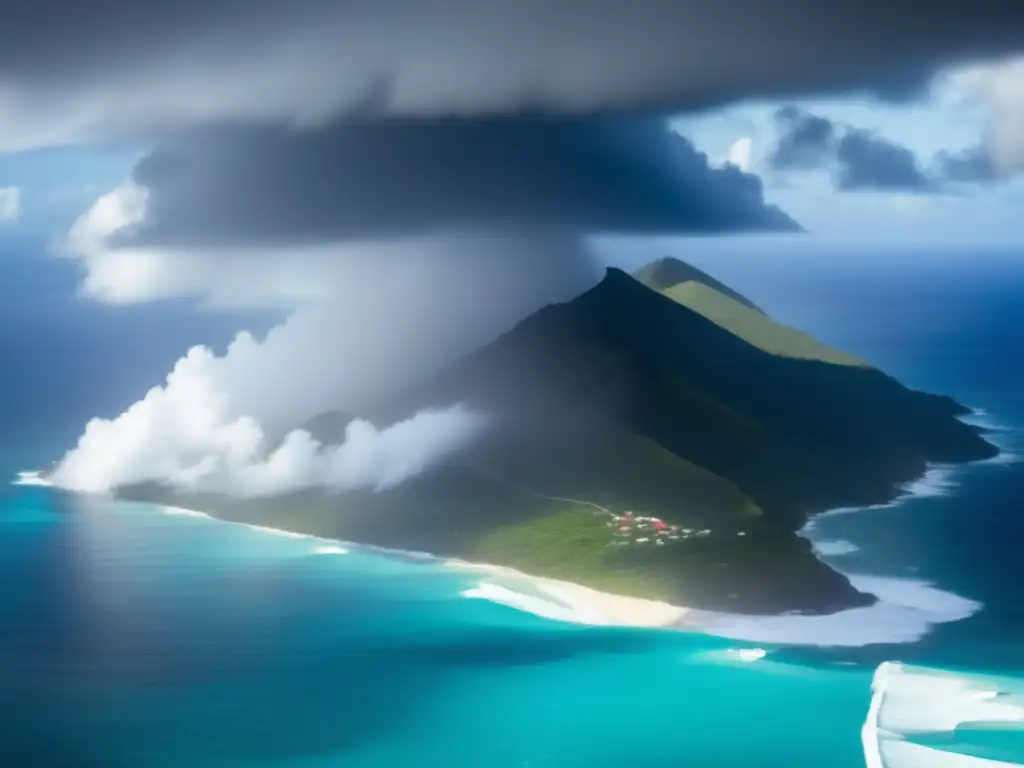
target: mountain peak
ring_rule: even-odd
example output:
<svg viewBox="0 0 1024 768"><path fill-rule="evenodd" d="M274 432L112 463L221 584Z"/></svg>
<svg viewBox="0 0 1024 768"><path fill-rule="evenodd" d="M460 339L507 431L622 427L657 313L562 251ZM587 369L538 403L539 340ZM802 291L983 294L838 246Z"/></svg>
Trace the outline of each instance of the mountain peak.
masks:
<svg viewBox="0 0 1024 768"><path fill-rule="evenodd" d="M648 264L633 274L635 278L652 289L661 292L686 282L697 282L717 291L753 310L765 314L760 308L747 298L701 270L679 259L672 257L664 257Z"/></svg>

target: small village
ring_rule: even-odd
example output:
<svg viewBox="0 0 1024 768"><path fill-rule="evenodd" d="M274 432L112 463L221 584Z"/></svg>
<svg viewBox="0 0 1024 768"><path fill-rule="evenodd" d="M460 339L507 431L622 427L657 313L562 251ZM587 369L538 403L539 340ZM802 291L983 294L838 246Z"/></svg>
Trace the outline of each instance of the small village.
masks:
<svg viewBox="0 0 1024 768"><path fill-rule="evenodd" d="M613 515L608 524L614 531L615 535L612 545L616 546L654 544L662 547L669 541L681 541L694 538L703 538L711 535L713 530L684 528L678 525L669 524L657 517L635 515L632 511L619 515Z"/></svg>

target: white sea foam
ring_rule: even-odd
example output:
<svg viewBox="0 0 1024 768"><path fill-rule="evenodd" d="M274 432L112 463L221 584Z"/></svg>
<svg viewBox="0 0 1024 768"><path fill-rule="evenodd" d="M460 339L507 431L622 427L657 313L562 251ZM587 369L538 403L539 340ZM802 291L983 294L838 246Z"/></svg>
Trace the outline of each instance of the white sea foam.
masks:
<svg viewBox="0 0 1024 768"><path fill-rule="evenodd" d="M314 551L314 554L322 555L337 554L347 554L350 552L347 548L336 545L325 545L317 547Z"/></svg>
<svg viewBox="0 0 1024 768"><path fill-rule="evenodd" d="M43 471L21 471L12 483L13 485L26 486L52 487L53 483L43 475Z"/></svg>
<svg viewBox="0 0 1024 768"><path fill-rule="evenodd" d="M815 516L800 532L805 538L813 529L815 520L836 516L875 510L893 509L908 501L915 499L941 497L950 495L956 487L955 475L961 469L962 465L951 465L933 464L928 466L922 477L904 484L900 488L900 496L887 503L862 506L838 507L827 510Z"/></svg>
<svg viewBox="0 0 1024 768"><path fill-rule="evenodd" d="M695 654L695 658L713 663L748 664L762 660L768 655L768 651L760 648L728 648L730 649L703 651Z"/></svg>
<svg viewBox="0 0 1024 768"><path fill-rule="evenodd" d="M948 496L955 487L954 476L959 467L955 466L934 464L929 466L923 476L902 486L903 495L893 505L911 498L930 498Z"/></svg>
<svg viewBox="0 0 1024 768"><path fill-rule="evenodd" d="M821 540L812 542L814 550L818 555L825 557L832 557L848 555L859 551L859 548L851 542L843 540Z"/></svg>
<svg viewBox="0 0 1024 768"><path fill-rule="evenodd" d="M300 539L304 539L317 538L309 535L270 527L251 524L244 524L248 529L270 535L287 538Z"/></svg>
<svg viewBox="0 0 1024 768"><path fill-rule="evenodd" d="M845 572L829 564L847 577L855 588L878 599L874 604L823 615L792 614L761 616L679 608L686 616L686 623L710 634L748 642L831 647L856 647L865 645L916 642L926 635L933 625L963 620L981 609L981 603L937 588L927 581L892 577L879 577ZM564 605L552 605L535 596L521 595L506 587L485 583L464 593L464 595L489 599L549 617L585 623L609 623L606 618L600 622L567 611ZM921 479L905 485L903 496L889 504L877 505L875 509L894 507L906 499L949 495L954 486L952 466L931 466ZM857 549L851 542L823 540L814 538L815 526L813 519L799 533L812 542L818 555L824 559L852 553ZM833 510L817 517L862 511L868 508L845 508Z"/></svg>
<svg viewBox="0 0 1024 768"><path fill-rule="evenodd" d="M767 651L763 649L739 649L734 651L737 658L744 662L749 663L757 661L763 658L767 655Z"/></svg>
<svg viewBox="0 0 1024 768"><path fill-rule="evenodd" d="M971 413L957 417L961 422L987 430L998 432L1009 431L1007 426L992 417L992 415L985 408L974 408Z"/></svg>
<svg viewBox="0 0 1024 768"><path fill-rule="evenodd" d="M183 508L170 506L163 506L162 509L166 514L174 516L190 517L211 520L215 519L209 515L200 511Z"/></svg>
<svg viewBox="0 0 1024 768"><path fill-rule="evenodd" d="M858 549L849 541L823 539L817 522L831 516L874 510L891 509L910 499L946 496L953 491L955 466L935 465L928 468L923 478L903 486L903 495L889 503L864 507L837 508L818 515L807 523L798 533L811 542L816 554L832 568L846 576L855 588L878 599L873 605L822 615L789 614L774 616L754 616L695 610L692 617L711 634L752 642L852 647L875 644L916 642L926 635L933 625L963 620L982 608L980 603L938 588L927 581L892 577L878 577L846 571L830 558L854 553Z"/></svg>
<svg viewBox="0 0 1024 768"><path fill-rule="evenodd" d="M984 438L999 449L999 453L994 457L974 462L979 465L1009 465L1021 462L1024 458L1019 451L1021 447L1014 438L1019 436L1020 430L1006 425L997 421L984 409L978 408L971 414L959 418L962 422L982 428L984 432Z"/></svg>
<svg viewBox="0 0 1024 768"><path fill-rule="evenodd" d="M861 734L867 768L917 768L923 766L942 768L998 768L1021 765L950 752L913 743L906 739L924 735L949 734L964 724L1024 728L1024 680L958 673L886 662L877 668L872 683L872 699Z"/></svg>
<svg viewBox="0 0 1024 768"><path fill-rule="evenodd" d="M501 604L548 619L582 623L593 623L585 619L591 618L588 612L553 601L522 593L494 583L484 581L474 587L468 588L461 593L464 598L482 599Z"/></svg>
<svg viewBox="0 0 1024 768"><path fill-rule="evenodd" d="M1009 449L1003 445L997 440L989 440L1000 448L1000 453L993 457L976 462L975 465L1013 465L1021 462L1024 458L1021 454Z"/></svg>
<svg viewBox="0 0 1024 768"><path fill-rule="evenodd" d="M961 620L980 610L980 603L938 589L926 582L916 580L852 575L848 577L855 588L876 597L878 601L870 606L858 607L823 615L798 615L756 616L703 611L693 611L693 618L707 633L739 640L762 643L811 645L833 647L853 647L875 644L915 642L925 636L933 625Z"/></svg>

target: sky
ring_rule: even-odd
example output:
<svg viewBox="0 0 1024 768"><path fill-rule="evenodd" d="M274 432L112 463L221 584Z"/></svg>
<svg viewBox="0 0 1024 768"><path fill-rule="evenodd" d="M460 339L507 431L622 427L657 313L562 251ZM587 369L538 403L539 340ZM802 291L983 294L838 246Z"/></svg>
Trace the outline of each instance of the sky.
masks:
<svg viewBox="0 0 1024 768"><path fill-rule="evenodd" d="M750 101L672 119L674 128L690 139L716 162L734 161L764 178L767 198L794 217L822 244L835 242L932 244L940 248L953 243L1001 246L1024 239L1024 217L1019 216L1024 197L1024 181L1014 170L997 177L950 183L946 189L913 183L893 186L869 185L853 190L838 188L834 164L823 162L800 168L774 168L772 158L785 134L775 117L781 110L794 108L826 120L839 130L861 130L907 150L925 178L941 154L970 153L984 147L993 119L992 108L956 80L969 71L969 66L938 72L924 96L908 103L896 103L860 96L830 96L798 100ZM1017 65L1010 61L1001 66L1010 71Z"/></svg>
<svg viewBox="0 0 1024 768"><path fill-rule="evenodd" d="M69 487L101 489L148 478L239 490L259 474L262 488L383 482L401 467L425 467L431 450L451 451L487 420L452 403L439 414L411 414L407 425L358 425L352 435L374 460L353 469L353 449L317 445L300 432L305 420L332 407L355 413L479 346L542 305L574 296L601 278L601 267L669 247L709 253L721 247L766 254L780 247L820 248L826 258L835 244L1001 247L1024 238L1024 6L1017 0L976 0L968 7L903 0L688 0L195 0L39 0L5 7L0 40L0 253L24 270L9 298L33 306L23 289L67 292L70 301L137 318L139 309L275 318L224 347L182 349L167 375L119 415L91 421L63 462Z"/></svg>
<svg viewBox="0 0 1024 768"><path fill-rule="evenodd" d="M495 158L513 143L530 145L516 161L535 173L514 185L523 196L550 187L586 228L690 232L710 227L722 231L757 227L755 206L735 211L734 222L697 222L699 211L667 213L667 198L698 197L700 181L670 193L665 186L674 161L680 178L693 173L665 145L647 154L649 163L663 166L662 179L642 179L621 165L624 145L650 143L640 127L624 127L589 159L579 160L557 146L586 146L578 125L542 137L535 126L480 127L488 119L542 112L587 116L604 110L668 120L717 166L730 158L762 181L763 197L816 237L894 240L1010 240L1024 233L1015 211L1022 187L1016 173L1024 166L1024 11L1012 0L988 0L921 13L919 4L889 0L823 3L813 0L779 0L768 14L755 0L640 0L626 5L609 0L520 1L286 0L155 0L144 7L126 0L40 0L29 8L11 7L0 40L0 236L17 231L59 231L97 199L171 148L195 167L232 149L234 161L193 174L189 190L150 183L153 200L203 195L225 209L208 215L226 222L233 200L285 173L293 187L268 191L283 203L249 200L261 213L319 199L348 210L367 197L349 216L355 222L379 206L372 196L393 197L389 179L413 175L402 152L419 151L414 163L425 175L416 195L398 202L406 221L362 227L373 236L457 222L481 225L480 211L468 208L451 187L434 189L444 171L428 167L434 144L467 148L453 163L487 165L476 178L456 177L464 197L478 196L499 171ZM831 121L835 140L832 156L786 168L772 160L787 131L776 117L783 109ZM582 210L613 187L634 193L639 183L650 195L629 217L604 215L624 200L605 200L605 212ZM314 179L318 153L332 156L348 186L324 198L324 181ZM552 206L513 217L514 226L548 224L556 214ZM956 170L932 169L940 153L966 153ZM186 213L156 229L196 229L198 217ZM746 193L726 181L717 184L721 195L738 199ZM426 199L455 201L448 210L430 210ZM437 128L423 122L459 118L463 125ZM585 186L600 187L589 202L574 193ZM358 143L385 132L369 152ZM274 233L263 231L250 236L269 242ZM494 204L517 205L496 194ZM293 226L319 227L311 218ZM372 190L353 189L380 180Z"/></svg>
<svg viewBox="0 0 1024 768"><path fill-rule="evenodd" d="M1003 244L1024 238L1024 218L1018 214L1024 195L1024 182L1014 169L997 177L953 184L944 190L885 186L848 190L837 188L834 168L824 161L811 168L772 168L772 155L784 135L775 116L782 110L795 108L830 121L839 130L869 131L878 138L906 149L924 172L940 154L978 151L990 136L997 106L958 81L972 68L966 65L938 71L929 87L911 102L897 102L859 93L818 96L811 98L747 100L665 117L671 126L716 166L730 161L763 180L765 199L787 213L813 237L823 240L934 243L962 242ZM98 145L90 143L0 152L0 240L30 233L62 235L93 201L125 180L153 143L142 135L134 140ZM1020 91L1016 110L1024 113L1024 66L1012 59L998 64L999 70L1022 73L1009 82Z"/></svg>

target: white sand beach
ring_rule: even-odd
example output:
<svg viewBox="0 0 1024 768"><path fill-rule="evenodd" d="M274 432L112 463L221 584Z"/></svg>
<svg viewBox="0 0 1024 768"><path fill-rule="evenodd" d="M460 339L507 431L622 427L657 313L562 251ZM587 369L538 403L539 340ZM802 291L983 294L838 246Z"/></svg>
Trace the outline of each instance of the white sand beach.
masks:
<svg viewBox="0 0 1024 768"><path fill-rule="evenodd" d="M509 567L441 558L428 553L388 549L329 539L266 526L229 521L218 521L227 524L243 525L251 530L270 535L312 540L318 543L315 554L346 554L356 549L385 556L389 554L416 559L459 571L479 573L485 577L479 584L462 591L462 597L488 600L550 619L595 626L617 626L655 628L694 628L684 620L690 609L658 601L608 593L571 582L530 575ZM219 520L214 516L195 510L159 504L165 514ZM528 588L521 591L514 589L517 582ZM500 578L503 583L487 580L487 576Z"/></svg>
<svg viewBox="0 0 1024 768"><path fill-rule="evenodd" d="M529 575L512 568L488 564L449 560L445 564L451 568L500 577L503 583L485 580L462 593L464 597L489 600L500 603L547 618L581 624L600 626L618 626L679 629L687 626L684 620L690 609L659 601L608 593L571 582ZM528 585L535 594L517 591L514 587L515 581Z"/></svg>

